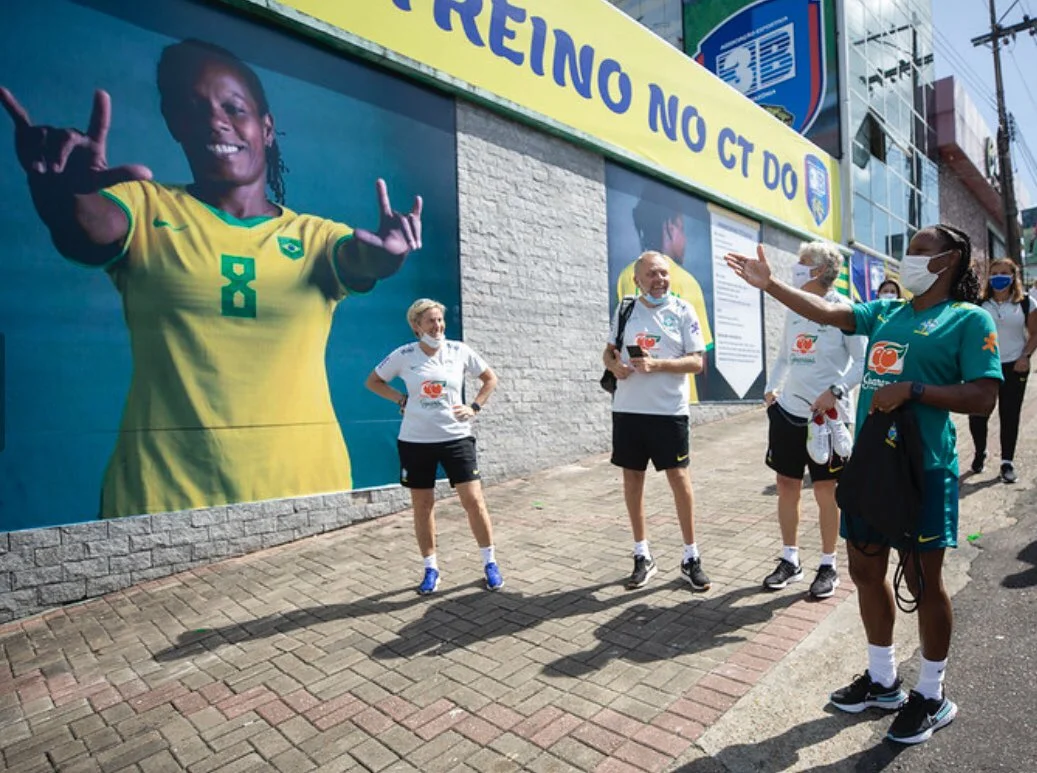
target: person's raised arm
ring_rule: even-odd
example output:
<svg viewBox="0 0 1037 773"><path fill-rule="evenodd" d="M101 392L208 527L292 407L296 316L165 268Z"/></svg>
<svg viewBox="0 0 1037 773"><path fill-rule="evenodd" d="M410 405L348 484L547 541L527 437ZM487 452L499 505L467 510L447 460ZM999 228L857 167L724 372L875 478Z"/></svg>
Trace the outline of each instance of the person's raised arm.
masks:
<svg viewBox="0 0 1037 773"><path fill-rule="evenodd" d="M792 287L773 277L762 243L757 248L757 258L753 259L737 253L729 253L725 255L725 261L736 274L750 285L766 292L788 308L804 317L820 324L830 325L852 334L856 328L856 322L852 309L843 304L831 303L816 295Z"/></svg>
<svg viewBox="0 0 1037 773"><path fill-rule="evenodd" d="M393 210L385 181L378 178L376 185L379 213L379 223L377 231L356 228L352 239L345 240L335 258L339 275L347 288L360 292L371 290L375 283L396 273L410 253L422 247L422 228L421 217L423 201L421 196L416 196L411 211L404 213Z"/></svg>
<svg viewBox="0 0 1037 773"><path fill-rule="evenodd" d="M111 98L102 89L95 92L93 106L87 131L33 124L26 110L8 89L0 87L0 103L13 121L16 156L27 176L29 188L36 211L50 232L53 243L62 255L78 262L100 266L119 254L129 229L128 217L117 204L101 195L98 191L120 182L152 179L151 171L145 166L134 164L109 168L107 161L107 139L111 121Z"/></svg>

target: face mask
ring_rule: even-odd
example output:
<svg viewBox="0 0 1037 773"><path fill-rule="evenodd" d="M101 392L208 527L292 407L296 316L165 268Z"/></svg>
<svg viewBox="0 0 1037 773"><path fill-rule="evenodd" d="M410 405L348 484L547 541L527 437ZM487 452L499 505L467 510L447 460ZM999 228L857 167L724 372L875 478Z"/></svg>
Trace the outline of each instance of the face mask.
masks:
<svg viewBox="0 0 1037 773"><path fill-rule="evenodd" d="M811 273L815 267L798 264L792 266L792 283L797 288L801 288L812 279Z"/></svg>
<svg viewBox="0 0 1037 773"><path fill-rule="evenodd" d="M645 299L649 304L656 307L661 306L667 302L669 298L669 294L667 293L658 298L646 293L642 293L641 297Z"/></svg>
<svg viewBox="0 0 1037 773"><path fill-rule="evenodd" d="M900 278L902 286L913 295L921 295L930 289L942 271L938 273L932 273L928 268L929 261L950 251L946 251L933 256L921 255L905 255L901 262Z"/></svg>
<svg viewBox="0 0 1037 773"><path fill-rule="evenodd" d="M444 338L442 337L434 337L427 333L420 336L420 341L430 348L433 349L437 349L442 345Z"/></svg>
<svg viewBox="0 0 1037 773"><path fill-rule="evenodd" d="M893 300L897 299L897 294L894 292L890 292L886 291L888 292L883 292L879 294L879 299L889 300Z"/></svg>
<svg viewBox="0 0 1037 773"><path fill-rule="evenodd" d="M989 282L992 289L996 291L1002 291L1008 289L1011 285L1013 280L1012 276L1006 275L995 275L990 277Z"/></svg>

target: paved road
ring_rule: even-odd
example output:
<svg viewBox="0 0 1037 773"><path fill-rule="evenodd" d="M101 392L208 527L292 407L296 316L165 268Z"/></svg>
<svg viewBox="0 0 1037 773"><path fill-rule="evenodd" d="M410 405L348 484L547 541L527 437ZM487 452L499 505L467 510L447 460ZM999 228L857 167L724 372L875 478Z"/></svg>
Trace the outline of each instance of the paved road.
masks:
<svg viewBox="0 0 1037 773"><path fill-rule="evenodd" d="M1032 625L1032 590L1003 588L1004 616L987 596L961 606L960 621L976 648L948 676L964 715L927 748L898 754L880 739L889 718L849 717L824 710L824 695L862 669L863 642L853 587L844 571L836 597L820 603L804 599L805 583L774 594L758 588L780 550L771 475L762 462L766 418L760 410L694 430L693 463L704 563L715 585L700 595L679 580L680 536L663 476L649 477L649 526L661 571L648 587L631 593L621 586L630 569L630 537L616 472L602 456L487 489L506 588L495 595L481 589L479 555L456 500L442 503L439 514L442 591L429 599L413 594L420 572L407 512L145 584L0 628L0 770L34 773L46 771L339 771L665 771L880 770L927 762L945 744L975 745L974 727L1010 766L1023 759L1010 733L1033 725L997 723L973 707L998 695L965 689L966 679L1011 688L1021 707L1032 692L1032 655L1020 650L990 674L981 632L1012 634ZM974 570L979 589L987 553L1010 535L1011 512L1033 512L1037 453L1029 446L1017 487L966 481L961 530L984 533L978 547L966 545L949 561L949 583L960 592ZM810 566L819 556L816 514L807 496L802 533L803 560ZM901 660L913 661L913 617L897 629ZM1037 398L1027 402L1023 438L1037 435ZM996 579L1021 572L1001 558Z"/></svg>

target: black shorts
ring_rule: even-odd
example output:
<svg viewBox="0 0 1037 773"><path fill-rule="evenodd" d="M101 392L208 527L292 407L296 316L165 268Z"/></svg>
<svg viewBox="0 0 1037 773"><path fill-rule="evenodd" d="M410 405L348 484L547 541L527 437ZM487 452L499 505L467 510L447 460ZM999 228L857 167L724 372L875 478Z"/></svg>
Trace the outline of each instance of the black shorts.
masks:
<svg viewBox="0 0 1037 773"><path fill-rule="evenodd" d="M400 463L400 482L403 487L418 489L434 489L437 475L437 466L441 465L452 486L480 479L476 451L476 439L470 436L445 442L421 443L397 440Z"/></svg>
<svg viewBox="0 0 1037 773"><path fill-rule="evenodd" d="M613 412L612 416L613 422L613 446L611 463L625 469L646 471L649 458L657 471L689 466L689 420L687 416L622 413Z"/></svg>
<svg viewBox="0 0 1037 773"><path fill-rule="evenodd" d="M790 414L774 402L768 408L769 427L766 465L782 476L802 480L804 476L804 468L808 469L812 481L834 480L838 478L845 464L845 459L833 453L828 464L820 465L811 460L806 449L808 420Z"/></svg>

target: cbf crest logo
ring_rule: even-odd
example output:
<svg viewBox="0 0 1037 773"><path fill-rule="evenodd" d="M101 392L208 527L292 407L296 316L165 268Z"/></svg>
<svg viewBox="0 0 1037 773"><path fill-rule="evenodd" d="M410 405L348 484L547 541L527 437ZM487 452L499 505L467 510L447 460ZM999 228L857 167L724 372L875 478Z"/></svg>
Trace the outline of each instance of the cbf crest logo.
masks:
<svg viewBox="0 0 1037 773"><path fill-rule="evenodd" d="M826 73L824 65L824 20L821 0L760 0L729 16L703 37L694 56L699 63L800 133L807 133L820 112L826 85Z"/></svg>
<svg viewBox="0 0 1037 773"><path fill-rule="evenodd" d="M807 154L805 158L805 192L807 205L817 225L820 226L829 216L831 198L828 169L820 158L812 154Z"/></svg>

